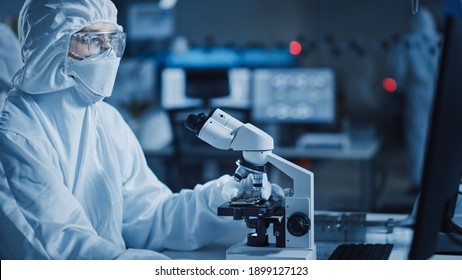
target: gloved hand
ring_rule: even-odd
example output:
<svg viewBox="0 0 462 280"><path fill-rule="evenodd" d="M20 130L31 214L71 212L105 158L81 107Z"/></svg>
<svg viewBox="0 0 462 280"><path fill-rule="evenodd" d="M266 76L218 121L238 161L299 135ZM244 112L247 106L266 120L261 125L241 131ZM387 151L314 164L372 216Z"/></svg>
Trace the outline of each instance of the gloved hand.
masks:
<svg viewBox="0 0 462 280"><path fill-rule="evenodd" d="M221 194L224 199L229 202L233 198L237 196L239 192L248 191L253 191L252 173L248 177L238 182L232 177L229 177L229 179L223 183ZM262 191L262 195L261 195L263 199L268 200L272 194L274 200L279 200L285 197L284 191L281 187L276 184L270 183L268 179L266 174L264 174L263 179L263 186L261 187Z"/></svg>

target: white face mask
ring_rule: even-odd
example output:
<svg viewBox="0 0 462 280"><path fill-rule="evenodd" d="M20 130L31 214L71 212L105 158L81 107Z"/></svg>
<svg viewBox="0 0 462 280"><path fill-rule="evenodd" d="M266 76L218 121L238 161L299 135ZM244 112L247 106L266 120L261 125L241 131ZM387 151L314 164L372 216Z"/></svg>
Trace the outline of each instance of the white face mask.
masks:
<svg viewBox="0 0 462 280"><path fill-rule="evenodd" d="M76 82L75 86L86 102L94 103L102 100L106 97L111 96L117 73L120 61L120 57L110 57L112 58L96 59L85 59L80 61L72 59L69 59L69 74L74 77Z"/></svg>

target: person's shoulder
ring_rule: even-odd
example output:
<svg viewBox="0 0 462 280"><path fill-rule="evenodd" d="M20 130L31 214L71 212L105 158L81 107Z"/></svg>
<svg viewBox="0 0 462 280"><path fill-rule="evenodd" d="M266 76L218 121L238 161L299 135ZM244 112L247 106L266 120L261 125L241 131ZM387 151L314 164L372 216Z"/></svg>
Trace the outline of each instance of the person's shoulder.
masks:
<svg viewBox="0 0 462 280"><path fill-rule="evenodd" d="M95 104L99 111L106 117L115 121L119 121L123 120L123 118L119 111L113 106L110 104L104 101L103 101Z"/></svg>
<svg viewBox="0 0 462 280"><path fill-rule="evenodd" d="M34 118L33 111L25 95L19 90L15 88L9 92L7 96L2 99L1 116L0 118L2 126L6 124L12 125L17 124L25 125L33 123L36 118ZM9 122L10 119L14 119L14 122ZM18 121L24 119L24 122Z"/></svg>
<svg viewBox="0 0 462 280"><path fill-rule="evenodd" d="M27 98L29 98L18 89L14 89L9 92L8 96L2 101L2 104L0 118L0 129L2 134L12 133L30 139L35 139L40 138L43 134L43 130L40 121Z"/></svg>
<svg viewBox="0 0 462 280"><path fill-rule="evenodd" d="M95 104L102 118L104 118L106 124L115 127L119 127L119 129L126 126L127 124L125 120L121 114L115 107L108 103L104 101Z"/></svg>
<svg viewBox="0 0 462 280"><path fill-rule="evenodd" d="M114 114L120 114L116 108L107 102L103 101L101 102L97 102L95 105L100 109L98 110L103 110L109 113Z"/></svg>

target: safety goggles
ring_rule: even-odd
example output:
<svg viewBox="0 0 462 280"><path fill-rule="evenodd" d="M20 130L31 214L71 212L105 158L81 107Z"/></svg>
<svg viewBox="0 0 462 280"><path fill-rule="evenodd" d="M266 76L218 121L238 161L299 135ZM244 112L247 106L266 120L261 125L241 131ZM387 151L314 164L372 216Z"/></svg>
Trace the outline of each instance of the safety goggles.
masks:
<svg viewBox="0 0 462 280"><path fill-rule="evenodd" d="M70 41L69 52L78 57L83 59L91 57L107 57L111 55L115 55L117 57L122 57L125 48L126 42L126 33L117 31L106 31L104 32L78 32L73 34Z"/></svg>

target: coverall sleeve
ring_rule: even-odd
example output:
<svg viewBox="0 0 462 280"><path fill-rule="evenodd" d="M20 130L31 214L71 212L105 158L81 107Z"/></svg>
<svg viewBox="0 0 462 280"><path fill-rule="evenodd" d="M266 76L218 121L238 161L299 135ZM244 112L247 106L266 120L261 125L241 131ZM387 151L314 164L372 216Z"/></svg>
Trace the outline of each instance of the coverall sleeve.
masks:
<svg viewBox="0 0 462 280"><path fill-rule="evenodd" d="M193 189L183 189L178 193L174 193L154 175L148 166L143 152L135 137L128 128L119 129L125 125L117 124L118 130L110 129L120 134L113 139L124 139L123 142L118 143L117 147L123 147L117 152L123 155L120 163L123 167L124 193L124 208L123 235L128 247L149 249L159 251L163 249L188 250L196 249L209 243L226 234L232 229L245 226L244 222L234 221L231 217L221 217L216 215L217 207L225 202L221 195L222 186L231 177L227 175L204 184L199 184Z"/></svg>
<svg viewBox="0 0 462 280"><path fill-rule="evenodd" d="M2 237L9 236L5 246L21 246L17 248L8 248L10 252L15 251L8 257L20 259L105 259L128 258L166 258L155 252L146 251L139 254L133 251L128 251L98 236L81 206L64 184L59 171L52 162L53 152L33 145L30 141L18 134L4 131L1 135L0 159L2 163L6 179L1 182L2 220L9 222L2 223Z"/></svg>

